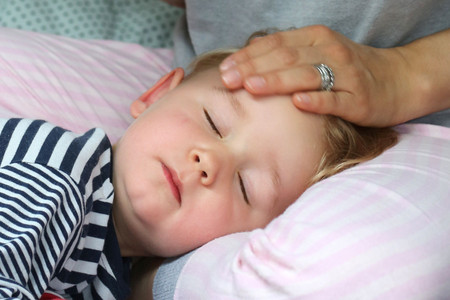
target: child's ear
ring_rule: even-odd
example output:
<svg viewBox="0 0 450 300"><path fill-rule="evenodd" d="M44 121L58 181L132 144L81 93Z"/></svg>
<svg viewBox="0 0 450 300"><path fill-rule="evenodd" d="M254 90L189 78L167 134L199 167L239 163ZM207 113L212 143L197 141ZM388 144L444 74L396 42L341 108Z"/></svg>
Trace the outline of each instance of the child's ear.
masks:
<svg viewBox="0 0 450 300"><path fill-rule="evenodd" d="M148 90L142 94L139 98L132 103L130 107L130 112L133 118L136 118L143 112L152 104L156 102L159 99L165 94L180 84L184 78L184 70L181 68L176 68L167 74L163 77L153 86Z"/></svg>

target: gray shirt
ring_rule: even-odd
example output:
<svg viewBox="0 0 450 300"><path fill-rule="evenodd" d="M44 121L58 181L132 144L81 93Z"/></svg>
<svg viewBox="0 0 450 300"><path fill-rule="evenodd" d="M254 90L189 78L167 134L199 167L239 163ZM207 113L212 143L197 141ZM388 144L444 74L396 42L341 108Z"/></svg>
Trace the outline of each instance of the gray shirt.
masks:
<svg viewBox="0 0 450 300"><path fill-rule="evenodd" d="M356 42L383 48L396 46L405 44L419 38L445 29L450 28L450 0L362 0L358 1L342 0L335 1L323 0L225 0L186 0L186 14L178 21L174 34L175 62L177 66L186 67L191 60L196 56L210 50L227 47L241 47L252 33L258 30L270 28L285 29L316 24L323 24L343 34Z"/></svg>

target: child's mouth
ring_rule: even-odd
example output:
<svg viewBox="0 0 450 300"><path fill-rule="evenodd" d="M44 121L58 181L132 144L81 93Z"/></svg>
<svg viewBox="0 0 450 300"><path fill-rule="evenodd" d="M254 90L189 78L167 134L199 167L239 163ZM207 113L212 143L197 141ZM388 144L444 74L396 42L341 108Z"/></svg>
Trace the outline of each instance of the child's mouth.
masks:
<svg viewBox="0 0 450 300"><path fill-rule="evenodd" d="M161 163L163 171L164 174L169 184L172 193L179 203L181 204L181 199L180 188L179 188L181 185L175 172L167 167L164 163Z"/></svg>

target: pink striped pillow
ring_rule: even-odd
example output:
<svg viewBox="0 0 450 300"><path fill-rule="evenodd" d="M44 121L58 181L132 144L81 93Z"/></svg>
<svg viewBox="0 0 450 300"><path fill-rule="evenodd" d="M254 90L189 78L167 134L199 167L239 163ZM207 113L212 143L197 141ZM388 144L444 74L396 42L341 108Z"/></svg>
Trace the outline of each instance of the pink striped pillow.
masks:
<svg viewBox="0 0 450 300"><path fill-rule="evenodd" d="M320 182L309 189L279 217L270 223L266 228L227 236L215 240L198 249L188 260L182 271L177 283L174 299L420 299L450 299L450 217L450 128L429 125L417 124L400 126L401 137L399 143L378 157Z"/></svg>
<svg viewBox="0 0 450 300"><path fill-rule="evenodd" d="M131 121L128 104L169 71L172 60L172 51L168 49L149 49L138 45L112 41L88 40L79 40L58 36L23 31L5 28L0 28L0 117L23 117L44 119L77 132L82 132L93 127L103 127L113 142L119 138Z"/></svg>

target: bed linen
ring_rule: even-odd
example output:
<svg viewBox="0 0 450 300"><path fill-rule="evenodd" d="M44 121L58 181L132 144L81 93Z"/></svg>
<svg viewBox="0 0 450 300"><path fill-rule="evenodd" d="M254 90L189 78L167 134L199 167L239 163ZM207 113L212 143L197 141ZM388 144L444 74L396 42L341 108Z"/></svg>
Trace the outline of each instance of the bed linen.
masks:
<svg viewBox="0 0 450 300"><path fill-rule="evenodd" d="M279 217L273 221L264 229L255 230L250 233L239 233L218 239L203 246L188 258L176 285L174 299L420 299L448 299L450 295L450 217L450 128L431 125L416 124L397 127L401 133L399 143L375 159L340 173L315 185L309 189Z"/></svg>
<svg viewBox="0 0 450 300"><path fill-rule="evenodd" d="M117 141L132 121L129 111L129 104L139 96L170 70L173 55L171 49L150 49L140 45L108 40L80 40L59 36L6 28L0 28L0 117L6 118L11 117L42 118L52 123L79 133L84 132L94 127L103 127L112 143Z"/></svg>
<svg viewBox="0 0 450 300"><path fill-rule="evenodd" d="M136 43L147 47L158 48L167 48L172 46L172 30L178 17L182 14L183 10L179 8L171 6L160 0L38 0L0 0L0 26L65 36L80 39L90 39L119 40L125 42Z"/></svg>
<svg viewBox="0 0 450 300"><path fill-rule="evenodd" d="M203 247L189 256L172 293L169 298L231 299L238 295L242 298L267 299L288 299L301 295L316 299L328 295L343 299L366 298L397 299L407 294L407 299L442 298L450 297L450 292L446 284L450 276L448 231L450 151L448 129L429 125L411 125L402 128L402 143L373 161L347 171L314 186L283 214L265 229L223 237ZM113 142L118 139L132 120L129 114L129 104L170 69L173 53L168 49L149 49L139 45L115 41L97 40L78 40L59 36L5 28L0 28L0 117L17 116L46 119L56 124L81 132L93 127L103 127Z"/></svg>

